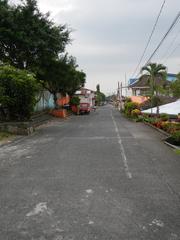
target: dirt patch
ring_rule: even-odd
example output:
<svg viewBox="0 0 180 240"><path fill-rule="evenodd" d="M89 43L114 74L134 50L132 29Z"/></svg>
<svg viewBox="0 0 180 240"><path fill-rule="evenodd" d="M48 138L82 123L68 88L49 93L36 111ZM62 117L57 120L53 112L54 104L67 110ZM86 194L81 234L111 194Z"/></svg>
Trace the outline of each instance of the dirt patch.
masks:
<svg viewBox="0 0 180 240"><path fill-rule="evenodd" d="M0 145L10 142L15 138L15 135L5 132L0 132Z"/></svg>

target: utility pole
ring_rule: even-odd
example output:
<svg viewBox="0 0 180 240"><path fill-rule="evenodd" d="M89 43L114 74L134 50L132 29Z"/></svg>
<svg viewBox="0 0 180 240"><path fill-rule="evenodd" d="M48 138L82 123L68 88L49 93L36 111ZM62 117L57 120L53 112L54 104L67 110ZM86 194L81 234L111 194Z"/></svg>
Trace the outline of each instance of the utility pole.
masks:
<svg viewBox="0 0 180 240"><path fill-rule="evenodd" d="M120 110L122 110L122 83L121 81L120 90Z"/></svg>
<svg viewBox="0 0 180 240"><path fill-rule="evenodd" d="M120 109L120 85L118 81L118 84L117 94L118 106L119 111Z"/></svg>
<svg viewBox="0 0 180 240"><path fill-rule="evenodd" d="M125 95L127 98L127 77L125 72Z"/></svg>

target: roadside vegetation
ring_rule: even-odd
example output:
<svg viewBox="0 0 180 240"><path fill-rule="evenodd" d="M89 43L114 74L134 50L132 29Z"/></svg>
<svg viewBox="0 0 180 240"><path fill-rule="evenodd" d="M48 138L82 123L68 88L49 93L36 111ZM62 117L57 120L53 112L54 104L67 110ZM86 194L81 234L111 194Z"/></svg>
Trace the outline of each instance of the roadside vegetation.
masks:
<svg viewBox="0 0 180 240"><path fill-rule="evenodd" d="M180 155L180 150L178 149L176 149L175 152L176 154Z"/></svg>
<svg viewBox="0 0 180 240"><path fill-rule="evenodd" d="M81 69L80 71L75 57L69 55L66 51L66 46L72 42L70 37L71 31L66 25L56 25L51 19L49 14L42 14L38 8L36 0L26 0L21 2L20 4L14 5L7 0L0 1L0 121L9 120L26 120L30 118L33 112L37 100L38 93L47 90L53 95L55 108L58 108L57 103L57 94L65 95L68 94L72 96L76 90L85 85L86 75Z"/></svg>
<svg viewBox="0 0 180 240"><path fill-rule="evenodd" d="M170 135L168 139L169 142L175 145L180 146L180 112L178 116L170 116L164 113L159 114L159 107L162 103L162 98L166 96L172 96L176 98L176 99L180 98L180 72L177 76L177 79L171 83L167 83L166 78L167 73L166 70L166 66L160 64L154 63L150 63L142 68L142 73L149 77L149 81L148 82L150 90L146 97L148 97L147 101L146 101L141 104L136 103L132 102L130 98L126 98L123 111L126 117L130 118L137 122L144 122L164 131ZM140 112L141 110L151 108L151 113L149 114ZM152 114L152 110L153 106L157 108L156 114Z"/></svg>
<svg viewBox="0 0 180 240"><path fill-rule="evenodd" d="M0 142L3 142L8 140L12 138L13 136L14 138L14 135L6 132L0 132Z"/></svg>
<svg viewBox="0 0 180 240"><path fill-rule="evenodd" d="M127 98L124 105L124 109L123 112L125 116L137 122L144 122L149 124L168 133L170 135L170 139L168 139L172 142L170 143L180 146L180 119L177 117L179 116L171 116L171 119L169 115L164 113L160 114L151 114L143 113L141 112L142 104L138 104L133 102L128 98Z"/></svg>
<svg viewBox="0 0 180 240"><path fill-rule="evenodd" d="M104 93L102 93L100 89L100 85L98 84L96 87L96 105L98 106L102 105L106 100L106 97Z"/></svg>

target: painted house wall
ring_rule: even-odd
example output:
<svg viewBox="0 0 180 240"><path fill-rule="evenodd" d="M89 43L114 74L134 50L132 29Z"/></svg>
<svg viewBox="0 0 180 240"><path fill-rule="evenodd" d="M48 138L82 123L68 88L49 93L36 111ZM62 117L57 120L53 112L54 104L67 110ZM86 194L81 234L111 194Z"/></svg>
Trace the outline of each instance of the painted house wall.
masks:
<svg viewBox="0 0 180 240"><path fill-rule="evenodd" d="M54 103L53 96L50 92L46 91L44 91L41 95L41 97L39 101L35 106L34 110L35 112L40 111L44 111L42 110L54 108Z"/></svg>

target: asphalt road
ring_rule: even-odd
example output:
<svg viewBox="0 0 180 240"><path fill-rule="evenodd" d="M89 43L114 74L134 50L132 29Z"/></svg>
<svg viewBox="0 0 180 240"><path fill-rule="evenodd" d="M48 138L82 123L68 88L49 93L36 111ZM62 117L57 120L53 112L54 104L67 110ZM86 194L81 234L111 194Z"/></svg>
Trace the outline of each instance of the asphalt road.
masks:
<svg viewBox="0 0 180 240"><path fill-rule="evenodd" d="M0 240L122 240L180 240L180 157L161 141L164 136L142 123L135 123L125 119L115 110L110 106L105 106L88 115L70 117L67 121L57 120L39 128L35 134L10 144L0 147Z"/></svg>

